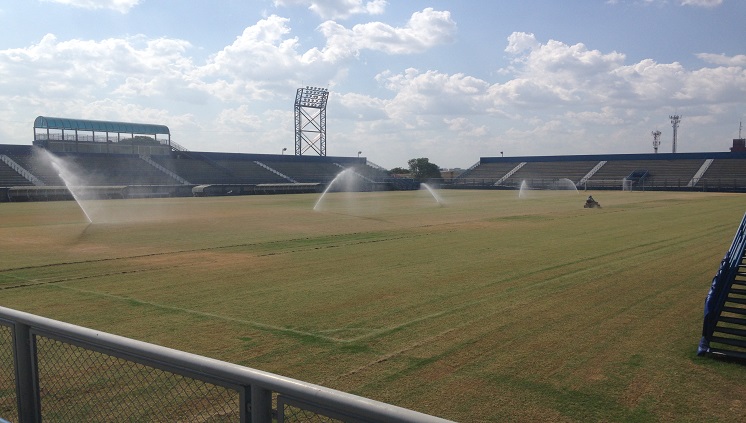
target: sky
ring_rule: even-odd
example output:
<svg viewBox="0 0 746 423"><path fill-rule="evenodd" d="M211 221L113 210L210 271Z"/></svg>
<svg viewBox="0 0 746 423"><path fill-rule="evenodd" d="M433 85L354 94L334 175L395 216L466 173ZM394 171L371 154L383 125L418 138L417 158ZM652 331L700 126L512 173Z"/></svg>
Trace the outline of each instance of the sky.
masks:
<svg viewBox="0 0 746 423"><path fill-rule="evenodd" d="M168 125L174 141L192 151L280 154L294 151L294 101L297 88L311 86L328 88L326 155L364 158L384 168L407 167L408 159L425 157L442 168L468 168L482 157L636 153L653 153L652 130L662 132L659 152L672 152L673 131L669 116L681 115L676 152L727 151L739 133L739 121L746 123L746 0L428 0L0 0L0 144L32 144L34 118L44 116L159 124Z"/></svg>

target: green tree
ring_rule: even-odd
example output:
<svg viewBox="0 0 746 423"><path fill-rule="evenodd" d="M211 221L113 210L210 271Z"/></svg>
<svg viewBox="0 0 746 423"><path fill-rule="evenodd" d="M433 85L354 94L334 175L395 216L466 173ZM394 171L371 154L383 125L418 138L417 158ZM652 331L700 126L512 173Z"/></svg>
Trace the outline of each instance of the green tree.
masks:
<svg viewBox="0 0 746 423"><path fill-rule="evenodd" d="M401 167L396 167L388 171L392 174L406 174L410 172L408 170Z"/></svg>
<svg viewBox="0 0 746 423"><path fill-rule="evenodd" d="M416 159L410 159L408 162L410 172L413 178L421 182L433 178L440 178L441 176L439 168L436 164L430 163L428 158L418 158Z"/></svg>

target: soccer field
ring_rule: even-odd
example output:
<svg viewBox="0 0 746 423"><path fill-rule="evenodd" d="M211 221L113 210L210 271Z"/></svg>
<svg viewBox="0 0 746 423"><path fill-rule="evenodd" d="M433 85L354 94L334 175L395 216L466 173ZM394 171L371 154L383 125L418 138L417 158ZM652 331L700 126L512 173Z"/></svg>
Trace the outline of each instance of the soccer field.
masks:
<svg viewBox="0 0 746 423"><path fill-rule="evenodd" d="M319 194L92 201L83 203L93 223L89 223L76 202L0 203L0 305L31 313L288 376L458 421L741 421L746 411L746 365L697 357L705 295L746 209L744 194L655 192L593 192L603 209L583 209L587 192L532 191L520 199L517 191L440 190L440 205L428 191L328 193L314 210Z"/></svg>

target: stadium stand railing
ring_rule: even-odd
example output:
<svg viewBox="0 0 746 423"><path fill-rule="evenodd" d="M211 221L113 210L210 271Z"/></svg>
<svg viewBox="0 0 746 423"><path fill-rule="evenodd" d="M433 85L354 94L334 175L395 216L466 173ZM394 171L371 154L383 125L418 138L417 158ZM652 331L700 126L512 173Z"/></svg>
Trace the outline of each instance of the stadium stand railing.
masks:
<svg viewBox="0 0 746 423"><path fill-rule="evenodd" d="M699 181L703 177L704 173L708 170L714 160L715 159L706 159L700 167L692 178L687 185L688 187L692 187L696 186Z"/></svg>
<svg viewBox="0 0 746 423"><path fill-rule="evenodd" d="M267 170L273 174L278 176L284 180L290 182L295 183L299 182L294 179L289 176L288 176L265 164L260 161L257 160L252 162L266 170Z"/></svg>
<svg viewBox="0 0 746 423"><path fill-rule="evenodd" d="M25 185L31 184L39 186L45 185L43 182L6 155L0 155L0 186ZM10 185L4 185L2 184L10 182Z"/></svg>
<svg viewBox="0 0 746 423"><path fill-rule="evenodd" d="M156 162L151 159L150 156L144 155L140 155L140 158L144 161L157 169L175 180L180 183L185 185L189 185L191 183L175 173Z"/></svg>
<svg viewBox="0 0 746 423"><path fill-rule="evenodd" d="M2 307L0 309L0 417L24 423L47 421L228 421L260 423L307 422L408 422L435 423L449 421L444 419L293 379L229 363L81 327Z"/></svg>
<svg viewBox="0 0 746 423"><path fill-rule="evenodd" d="M705 301L702 335L698 349L698 355L703 355L709 353L714 355L746 359L746 265L744 256L746 251L746 215L744 215L729 249L721 262L719 269L713 280Z"/></svg>
<svg viewBox="0 0 746 423"><path fill-rule="evenodd" d="M33 150L30 148L25 151L19 151L7 154L10 158L37 178L42 181L43 185L54 186L64 186L64 183L59 176L58 171L48 162L40 159L34 155Z"/></svg>

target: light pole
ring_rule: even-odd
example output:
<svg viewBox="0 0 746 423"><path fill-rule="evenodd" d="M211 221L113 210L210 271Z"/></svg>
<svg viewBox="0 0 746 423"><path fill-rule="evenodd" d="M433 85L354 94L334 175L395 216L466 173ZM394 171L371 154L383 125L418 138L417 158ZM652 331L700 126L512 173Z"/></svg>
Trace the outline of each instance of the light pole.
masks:
<svg viewBox="0 0 746 423"><path fill-rule="evenodd" d="M677 147L677 132L681 117L678 115L673 115L668 117L672 120L671 121L673 129L673 136L672 153L676 153Z"/></svg>
<svg viewBox="0 0 746 423"><path fill-rule="evenodd" d="M286 148L282 148L282 155L284 155L284 152L288 149Z"/></svg>
<svg viewBox="0 0 746 423"><path fill-rule="evenodd" d="M652 132L653 138L653 142L654 152L658 154L658 148L660 145L660 138L661 132L657 130Z"/></svg>
<svg viewBox="0 0 746 423"><path fill-rule="evenodd" d="M359 158L362 152L363 151L358 151L357 156L358 154L358 158Z"/></svg>

